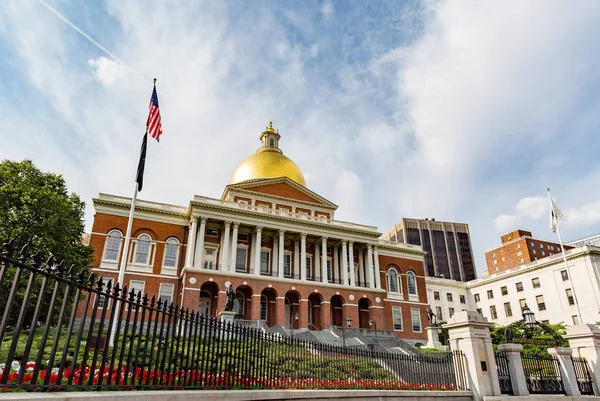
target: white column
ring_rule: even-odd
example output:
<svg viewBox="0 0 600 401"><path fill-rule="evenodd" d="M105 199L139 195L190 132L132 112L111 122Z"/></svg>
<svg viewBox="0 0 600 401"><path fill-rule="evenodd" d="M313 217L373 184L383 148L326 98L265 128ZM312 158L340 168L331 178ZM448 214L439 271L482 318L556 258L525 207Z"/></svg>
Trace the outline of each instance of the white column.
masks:
<svg viewBox="0 0 600 401"><path fill-rule="evenodd" d="M222 248L220 254L220 266L219 270L225 271L229 271L229 262L228 260L229 254L230 232L231 222L229 221L224 222L225 227L223 237L223 241Z"/></svg>
<svg viewBox="0 0 600 401"><path fill-rule="evenodd" d="M366 280L364 268L364 254L362 249L359 249L358 255L359 261L359 275L360 273L359 284L360 286L364 286L366 282Z"/></svg>
<svg viewBox="0 0 600 401"><path fill-rule="evenodd" d="M271 239L272 239L272 245L271 260L270 260L272 268L271 270L273 275L277 276L279 270L278 257L278 251L279 249L277 236L273 235Z"/></svg>
<svg viewBox="0 0 600 401"><path fill-rule="evenodd" d="M284 243L285 237L285 230L281 229L279 232L278 262L278 276L281 278L285 277L284 276L284 253L285 241Z"/></svg>
<svg viewBox="0 0 600 401"><path fill-rule="evenodd" d="M261 251L262 237L261 239L262 233L262 227L257 225L256 230L256 237L254 253L254 274L256 275L260 275L260 263Z"/></svg>
<svg viewBox="0 0 600 401"><path fill-rule="evenodd" d="M348 244L346 240L342 241L342 274L343 284L345 285L349 285L348 278L348 250L347 246ZM353 286L354 284L354 275L352 271L350 277L352 277L350 285Z"/></svg>
<svg viewBox="0 0 600 401"><path fill-rule="evenodd" d="M348 244L349 263L350 281L350 286L356 286L356 281L354 263L354 258L353 241L349 241Z"/></svg>
<svg viewBox="0 0 600 401"><path fill-rule="evenodd" d="M185 267L191 267L193 262L195 246L195 239L197 231L197 218L192 217L192 222L191 227L188 234L187 247Z"/></svg>
<svg viewBox="0 0 600 401"><path fill-rule="evenodd" d="M255 253L256 245L255 247L256 239L256 231L253 231L251 235L250 257L250 265L248 270L249 271L247 272L254 273Z"/></svg>
<svg viewBox="0 0 600 401"><path fill-rule="evenodd" d="M301 241L300 270L300 274L301 280L306 281L307 277L306 272L306 233L301 233Z"/></svg>
<svg viewBox="0 0 600 401"><path fill-rule="evenodd" d="M294 274L294 278L300 278L301 276L299 269L300 271L300 241L296 238L295 237L294 244L294 259L293 264Z"/></svg>
<svg viewBox="0 0 600 401"><path fill-rule="evenodd" d="M375 283L373 265L373 254L372 245L367 245L367 276L369 284L369 288L375 288Z"/></svg>
<svg viewBox="0 0 600 401"><path fill-rule="evenodd" d="M341 278L341 272L339 268L339 247L340 246L336 245L333 248L333 272L336 272L338 281L339 282Z"/></svg>
<svg viewBox="0 0 600 401"><path fill-rule="evenodd" d="M203 217L199 220L201 222L199 231L197 235L194 263L194 267L198 268L202 267L203 258L204 254L204 241L207 219L208 218Z"/></svg>
<svg viewBox="0 0 600 401"><path fill-rule="evenodd" d="M236 268L237 249L239 224L238 222L234 222L233 225L233 229L231 241L231 249L229 265L229 271L234 272L235 272Z"/></svg>
<svg viewBox="0 0 600 401"><path fill-rule="evenodd" d="M514 344L509 343L505 344L499 344L497 348L505 353L513 392L513 395L518 396L528 396L529 394L521 357L521 353L523 346L520 344Z"/></svg>
<svg viewBox="0 0 600 401"><path fill-rule="evenodd" d="M314 259L315 263L314 269L315 275L314 280L316 281L320 281L321 275L321 267L320 258L321 260L320 244L317 242L315 242L315 246Z"/></svg>
<svg viewBox="0 0 600 401"><path fill-rule="evenodd" d="M379 262L378 247L374 245L374 254L375 274L375 284L377 289L381 289L381 279Z"/></svg>
<svg viewBox="0 0 600 401"><path fill-rule="evenodd" d="M550 355L555 356L559 362L560 375L561 375L565 390L565 395L573 397L579 397L581 394L579 389L575 370L572 359L573 349L566 347L559 347L555 348L550 348L547 350Z"/></svg>
<svg viewBox="0 0 600 401"><path fill-rule="evenodd" d="M321 247L322 256L321 258L322 264L321 262L322 270L322 282L326 284L329 280L327 266L327 237L322 237L321 242L322 242Z"/></svg>

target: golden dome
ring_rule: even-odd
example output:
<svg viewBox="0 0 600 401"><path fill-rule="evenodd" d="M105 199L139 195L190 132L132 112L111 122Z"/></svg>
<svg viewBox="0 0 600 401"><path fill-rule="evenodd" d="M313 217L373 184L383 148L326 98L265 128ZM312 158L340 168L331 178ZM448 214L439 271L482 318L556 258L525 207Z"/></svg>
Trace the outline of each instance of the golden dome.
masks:
<svg viewBox="0 0 600 401"><path fill-rule="evenodd" d="M280 137L278 131L274 130L271 123L260 136L263 146L257 150L255 154L251 155L240 163L235 170L230 180L230 184L234 184L245 181L257 179L286 177L303 186L306 186L306 181L300 169L292 160L285 156L279 148L278 144Z"/></svg>

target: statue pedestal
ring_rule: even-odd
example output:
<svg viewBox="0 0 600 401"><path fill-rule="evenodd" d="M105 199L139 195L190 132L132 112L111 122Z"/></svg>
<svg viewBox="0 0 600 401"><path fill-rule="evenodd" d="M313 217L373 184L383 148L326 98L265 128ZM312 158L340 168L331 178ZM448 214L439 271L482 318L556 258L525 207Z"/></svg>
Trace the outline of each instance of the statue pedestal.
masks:
<svg viewBox="0 0 600 401"><path fill-rule="evenodd" d="M433 348L439 350L446 350L446 347L442 345L440 341L439 340L439 335L437 329L437 327L427 327L426 329L428 340L424 348Z"/></svg>
<svg viewBox="0 0 600 401"><path fill-rule="evenodd" d="M236 314L234 311L223 311L219 313L219 317L224 324L228 323L233 324L234 322L234 318Z"/></svg>

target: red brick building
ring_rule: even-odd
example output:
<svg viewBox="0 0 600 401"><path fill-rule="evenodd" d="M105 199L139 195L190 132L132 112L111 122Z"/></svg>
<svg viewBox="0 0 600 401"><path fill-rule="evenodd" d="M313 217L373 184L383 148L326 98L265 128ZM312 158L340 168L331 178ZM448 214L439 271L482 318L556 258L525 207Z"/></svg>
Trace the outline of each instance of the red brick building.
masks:
<svg viewBox="0 0 600 401"><path fill-rule="evenodd" d="M556 254L561 252L560 244L543 240L532 238L532 232L519 229L501 236L502 246L489 251L485 254L488 271L491 274L503 271L511 268L529 263L540 258ZM565 245L565 251L574 247Z"/></svg>
<svg viewBox="0 0 600 401"><path fill-rule="evenodd" d="M279 150L280 134L269 125L260 137L263 146L238 166L219 200L197 195L185 207L142 200L137 200L131 240L123 284L170 302L214 316L224 309L226 287L231 283L236 292L235 310L239 319L262 322L269 326L279 325L286 328L321 330L343 325L349 316L355 327L394 331L395 336L411 340L426 340L427 304L423 264L424 252L417 246L381 240L377 227L335 220L336 205L308 189L300 169ZM95 250L94 272L102 277L116 280L131 199L101 193L94 201L95 215L90 243Z"/></svg>

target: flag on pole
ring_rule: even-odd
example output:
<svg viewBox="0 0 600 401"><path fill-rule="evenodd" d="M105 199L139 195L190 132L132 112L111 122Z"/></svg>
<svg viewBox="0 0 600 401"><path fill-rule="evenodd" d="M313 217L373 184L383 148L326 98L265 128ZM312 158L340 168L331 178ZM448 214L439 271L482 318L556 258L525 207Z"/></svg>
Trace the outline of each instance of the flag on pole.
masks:
<svg viewBox="0 0 600 401"><path fill-rule="evenodd" d="M144 135L141 148L140 157L138 164L136 179L136 182L138 186L138 191L142 191L143 182L143 178L145 165L146 153L147 144L148 130Z"/></svg>
<svg viewBox="0 0 600 401"><path fill-rule="evenodd" d="M146 125L148 131L152 137L158 141L160 140L160 136L162 133L161 115L160 114L159 106L156 88L156 78L154 81L154 86L151 98L149 105L149 114Z"/></svg>
<svg viewBox="0 0 600 401"><path fill-rule="evenodd" d="M550 196L550 225L549 230L552 232L556 233L557 231L558 222L562 219L563 216L560 210L557 206L552 198Z"/></svg>

